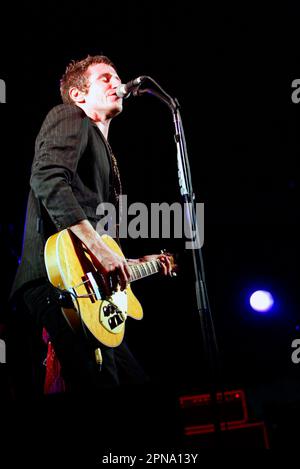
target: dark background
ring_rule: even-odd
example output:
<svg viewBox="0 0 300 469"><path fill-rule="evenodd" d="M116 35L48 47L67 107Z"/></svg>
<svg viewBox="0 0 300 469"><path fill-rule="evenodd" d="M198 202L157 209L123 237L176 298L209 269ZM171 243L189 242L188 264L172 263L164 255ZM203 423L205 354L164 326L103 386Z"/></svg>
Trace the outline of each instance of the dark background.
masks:
<svg viewBox="0 0 300 469"><path fill-rule="evenodd" d="M31 162L33 157L35 137L47 112L60 101L59 80L70 60L103 53L111 58L116 65L123 82L143 74L153 76L169 94L177 97L180 103L197 201L205 203L205 239L203 251L209 296L223 362L223 382L226 389L245 389L253 417L267 420L275 444L293 444L300 411L299 366L291 362L291 342L299 336L300 315L299 310L299 173L298 169L300 104L294 104L291 99L293 79L300 78L299 33L300 8L297 3L286 2L280 6L255 6L250 2L205 6L187 1L130 5L116 1L113 6L105 6L100 2L65 8L55 3L46 7L19 7L1 20L9 25L7 31L1 33L1 53L0 76L7 84L7 104L0 105L2 179L0 228L1 232L3 281L1 311L4 323L7 316L6 300L21 251L22 235ZM178 279L149 279L135 285L135 292L142 302L146 316L141 323L132 322L127 326L128 342L155 381L171 383L180 394L208 389L191 273L186 264ZM176 149L173 138L172 116L166 106L149 96L126 100L123 114L113 121L110 132L110 142L119 161L124 188L129 200L148 203L180 200L176 172ZM254 288L270 288L275 295L276 307L271 315L253 314L247 305L247 294ZM123 249L130 258L166 248L177 251L177 240L124 240Z"/></svg>

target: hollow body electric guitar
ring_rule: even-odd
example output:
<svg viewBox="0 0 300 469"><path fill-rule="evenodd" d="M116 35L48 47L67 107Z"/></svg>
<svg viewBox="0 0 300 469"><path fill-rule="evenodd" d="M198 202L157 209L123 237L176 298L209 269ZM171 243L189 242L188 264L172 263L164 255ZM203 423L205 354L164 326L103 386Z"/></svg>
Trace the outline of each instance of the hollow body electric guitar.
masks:
<svg viewBox="0 0 300 469"><path fill-rule="evenodd" d="M126 318L129 316L135 319L142 319L143 313L141 305L131 290L130 282L155 274L161 270L160 260L154 260L137 264L130 265L131 275L129 284L126 289L122 291L118 288L116 292L112 292L108 296L103 276L96 267L92 257L83 243L69 230L65 229L49 237L45 246L45 261L48 277L52 285L68 295L72 300L71 307L62 307L62 311L71 328L76 330L84 324L95 337L102 343L111 347L116 347L122 342L124 334ZM103 235L102 239L108 247L121 257L125 257L117 243L109 235Z"/></svg>

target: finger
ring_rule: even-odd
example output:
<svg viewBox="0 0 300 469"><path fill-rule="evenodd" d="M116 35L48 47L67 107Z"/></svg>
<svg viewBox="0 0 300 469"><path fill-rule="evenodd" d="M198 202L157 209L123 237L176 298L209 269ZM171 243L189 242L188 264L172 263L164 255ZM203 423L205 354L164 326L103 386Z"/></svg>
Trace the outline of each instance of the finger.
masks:
<svg viewBox="0 0 300 469"><path fill-rule="evenodd" d="M165 260L163 256L161 259L160 257L160 261L163 275L167 275L167 266L165 264Z"/></svg>
<svg viewBox="0 0 300 469"><path fill-rule="evenodd" d="M119 268L119 282L121 290L125 290L127 286L128 281L128 277L125 271L125 269L123 265L122 264Z"/></svg>
<svg viewBox="0 0 300 469"><path fill-rule="evenodd" d="M106 267L102 266L102 276L103 286L105 293L106 296L111 296L111 295L113 291L113 286L112 275L113 269L112 264L108 264Z"/></svg>
<svg viewBox="0 0 300 469"><path fill-rule="evenodd" d="M109 297L111 296L113 292L113 288L111 276L110 274L106 274L102 276L103 284L102 283L104 290L105 296Z"/></svg>
<svg viewBox="0 0 300 469"><path fill-rule="evenodd" d="M131 282L130 281L131 275L131 271L130 267L127 262L124 262L123 267L124 265L124 271L126 275L127 279L127 283Z"/></svg>
<svg viewBox="0 0 300 469"><path fill-rule="evenodd" d="M169 275L171 275L172 269L171 263L169 258L167 256L165 259L167 271L168 276Z"/></svg>
<svg viewBox="0 0 300 469"><path fill-rule="evenodd" d="M113 273L110 276L111 288L113 292L116 292L118 288L118 282L119 284L118 277L119 279L118 271L116 268Z"/></svg>
<svg viewBox="0 0 300 469"><path fill-rule="evenodd" d="M113 263L108 263L110 264L104 265L103 264L102 269L107 275L108 273L108 275L113 273L116 267Z"/></svg>

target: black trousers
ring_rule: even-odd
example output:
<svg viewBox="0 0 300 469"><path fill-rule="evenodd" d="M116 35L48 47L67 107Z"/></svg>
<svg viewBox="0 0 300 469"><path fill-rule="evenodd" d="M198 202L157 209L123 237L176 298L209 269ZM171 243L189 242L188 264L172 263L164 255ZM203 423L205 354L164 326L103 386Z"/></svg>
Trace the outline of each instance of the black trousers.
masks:
<svg viewBox="0 0 300 469"><path fill-rule="evenodd" d="M47 283L28 287L23 294L23 298L30 313L33 324L36 330L41 331L44 326L49 335L62 368L62 373L68 391L77 393L94 391L105 388L116 387L122 384L144 384L148 382L148 377L132 354L124 341L117 348L109 348L100 343L87 331L87 335L83 333L74 333L64 317L60 305L53 299L53 288L51 284ZM104 363L100 371L95 359L95 349L100 346Z"/></svg>

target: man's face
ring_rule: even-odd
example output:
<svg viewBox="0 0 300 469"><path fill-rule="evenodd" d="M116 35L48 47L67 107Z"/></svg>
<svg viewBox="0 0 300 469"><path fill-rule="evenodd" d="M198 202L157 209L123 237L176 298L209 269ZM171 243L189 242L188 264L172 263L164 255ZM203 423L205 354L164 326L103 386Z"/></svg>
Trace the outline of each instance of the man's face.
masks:
<svg viewBox="0 0 300 469"><path fill-rule="evenodd" d="M121 81L115 70L112 66L102 63L90 65L87 71L87 75L89 80L90 86L88 91L85 95L85 100L90 110L102 113L105 113L106 117L111 118L122 112L122 99L116 96L116 89L121 83Z"/></svg>

